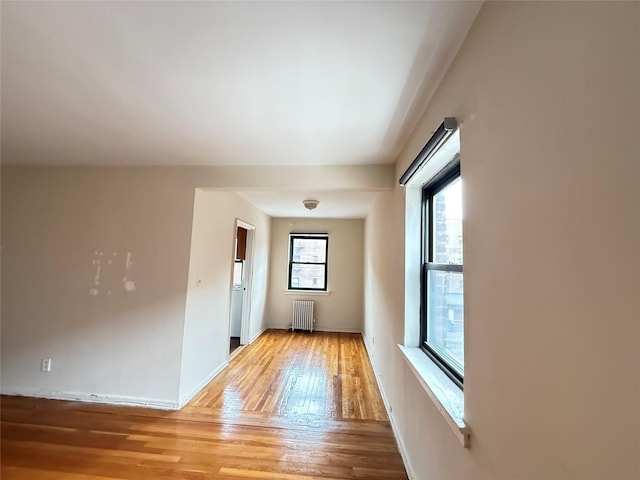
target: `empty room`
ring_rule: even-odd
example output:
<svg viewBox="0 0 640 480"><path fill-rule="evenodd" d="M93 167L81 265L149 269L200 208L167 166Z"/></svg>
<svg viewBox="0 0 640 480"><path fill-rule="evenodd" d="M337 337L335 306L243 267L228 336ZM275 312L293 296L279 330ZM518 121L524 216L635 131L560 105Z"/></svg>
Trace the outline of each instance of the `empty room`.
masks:
<svg viewBox="0 0 640 480"><path fill-rule="evenodd" d="M0 252L0 477L9 480L267 479L274 480L640 480L640 2L436 1L147 1L5 1L0 2L1 185Z"/></svg>

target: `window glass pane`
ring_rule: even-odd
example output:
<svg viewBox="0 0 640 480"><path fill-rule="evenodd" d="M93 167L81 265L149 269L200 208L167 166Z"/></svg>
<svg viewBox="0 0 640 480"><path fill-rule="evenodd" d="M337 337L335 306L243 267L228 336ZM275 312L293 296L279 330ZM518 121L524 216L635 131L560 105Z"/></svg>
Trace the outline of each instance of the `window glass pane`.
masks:
<svg viewBox="0 0 640 480"><path fill-rule="evenodd" d="M433 262L447 264L463 264L462 235L462 201L461 180L458 178L433 197Z"/></svg>
<svg viewBox="0 0 640 480"><path fill-rule="evenodd" d="M428 312L427 343L462 372L464 365L464 349L463 286L463 274L459 272L449 272L434 270L428 270Z"/></svg>
<svg viewBox="0 0 640 480"><path fill-rule="evenodd" d="M325 289L325 265L294 264L292 265L291 280L291 287L306 288Z"/></svg>
<svg viewBox="0 0 640 480"><path fill-rule="evenodd" d="M315 262L322 263L326 262L326 239L323 238L319 239L301 239L297 238L293 240L293 245L292 260L295 262Z"/></svg>

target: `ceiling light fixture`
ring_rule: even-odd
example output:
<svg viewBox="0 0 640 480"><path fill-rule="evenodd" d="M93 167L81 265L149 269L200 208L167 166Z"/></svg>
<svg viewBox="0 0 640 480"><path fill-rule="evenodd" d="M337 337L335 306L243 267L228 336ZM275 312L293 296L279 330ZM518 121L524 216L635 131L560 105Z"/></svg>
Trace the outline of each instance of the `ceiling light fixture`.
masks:
<svg viewBox="0 0 640 480"><path fill-rule="evenodd" d="M307 200L305 200L302 202L305 208L311 211L312 210L313 210L318 206L319 202L320 201L309 199Z"/></svg>

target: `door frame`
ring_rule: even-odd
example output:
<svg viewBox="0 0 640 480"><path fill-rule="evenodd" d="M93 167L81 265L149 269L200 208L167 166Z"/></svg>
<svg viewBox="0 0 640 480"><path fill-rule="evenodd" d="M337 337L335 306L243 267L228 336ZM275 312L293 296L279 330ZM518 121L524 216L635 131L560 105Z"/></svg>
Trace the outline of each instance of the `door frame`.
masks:
<svg viewBox="0 0 640 480"><path fill-rule="evenodd" d="M236 252L236 240L238 227L244 228L247 232L246 247L246 257L243 271L244 273L242 307L240 335L240 344L243 345L250 343L250 318L253 274L255 233L255 226L236 217L234 232L233 250L231 268L231 281L229 303L228 336L230 337L231 330L232 314L233 276L233 271Z"/></svg>

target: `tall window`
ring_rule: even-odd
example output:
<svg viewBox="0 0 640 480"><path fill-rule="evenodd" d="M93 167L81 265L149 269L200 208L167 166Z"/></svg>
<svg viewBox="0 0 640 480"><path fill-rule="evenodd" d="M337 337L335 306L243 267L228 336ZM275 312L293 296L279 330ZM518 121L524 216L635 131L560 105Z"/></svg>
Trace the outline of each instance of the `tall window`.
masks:
<svg viewBox="0 0 640 480"><path fill-rule="evenodd" d="M459 159L423 188L423 262L421 282L422 297L421 308L421 345L428 355L457 383L462 386L464 374L464 327L463 304L463 241L462 218L462 195Z"/></svg>
<svg viewBox="0 0 640 480"><path fill-rule="evenodd" d="M310 290L327 291L327 268L328 246L328 235L324 234L290 234L289 259L288 282L288 289L295 290Z"/></svg>

